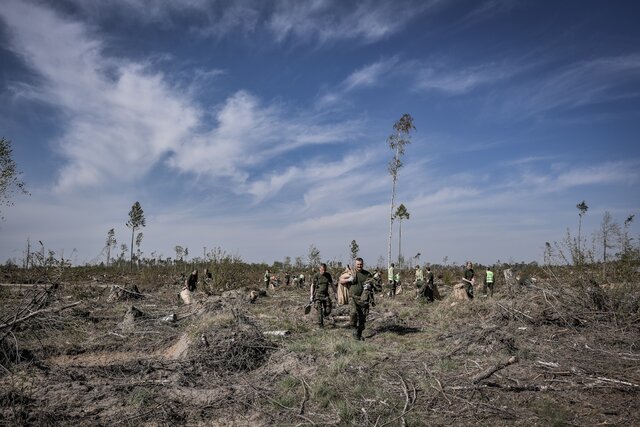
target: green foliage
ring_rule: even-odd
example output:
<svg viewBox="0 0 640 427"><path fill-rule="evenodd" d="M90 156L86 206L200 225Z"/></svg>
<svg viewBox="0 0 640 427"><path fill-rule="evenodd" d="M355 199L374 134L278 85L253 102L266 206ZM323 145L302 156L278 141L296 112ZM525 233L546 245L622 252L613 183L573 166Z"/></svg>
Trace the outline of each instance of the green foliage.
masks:
<svg viewBox="0 0 640 427"><path fill-rule="evenodd" d="M351 241L350 248L351 258L352 262L358 257L359 247L355 239Z"/></svg>
<svg viewBox="0 0 640 427"><path fill-rule="evenodd" d="M308 255L309 267L314 268L318 266L320 264L321 260L320 252L312 243L309 248Z"/></svg>
<svg viewBox="0 0 640 427"><path fill-rule="evenodd" d="M17 169L15 162L12 157L12 153L11 142L4 138L0 138L0 207L13 205L11 198L14 193L29 194L23 181L19 179L21 173ZM0 219L4 219L2 216L0 210Z"/></svg>
<svg viewBox="0 0 640 427"><path fill-rule="evenodd" d="M135 232L138 228L146 226L146 220L142 209L140 204L137 200L133 205L129 213L129 219L126 224L127 228L131 228L132 232L130 251L130 267L132 272L133 266L133 258L134 236Z"/></svg>
<svg viewBox="0 0 640 427"><path fill-rule="evenodd" d="M406 208L404 204L400 204L393 216L393 218L398 220L399 222L398 257L398 265L401 266L404 264L404 259L402 255L401 247L402 235L402 221L410 219L410 214Z"/></svg>
<svg viewBox="0 0 640 427"><path fill-rule="evenodd" d="M416 129L414 125L412 116L408 114L403 114L401 118L393 125L394 132L386 139L389 146L394 152L394 156L389 164L389 171L393 178L396 180L399 169L403 166L401 158L404 154L405 146L411 142L410 137L410 132Z"/></svg>

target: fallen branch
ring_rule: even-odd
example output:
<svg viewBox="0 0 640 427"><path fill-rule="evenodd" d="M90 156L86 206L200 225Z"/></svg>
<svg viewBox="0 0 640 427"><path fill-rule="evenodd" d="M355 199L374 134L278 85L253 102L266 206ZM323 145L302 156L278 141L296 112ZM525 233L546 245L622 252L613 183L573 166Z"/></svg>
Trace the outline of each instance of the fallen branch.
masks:
<svg viewBox="0 0 640 427"><path fill-rule="evenodd" d="M51 308L38 310L31 313L21 318L15 320L9 323L4 324L0 325L0 329L10 328L31 318L38 315L46 313L56 313L80 304L83 301L79 301L74 303L70 304L57 308Z"/></svg>
<svg viewBox="0 0 640 427"><path fill-rule="evenodd" d="M151 295L149 294L145 294L127 289L121 286L117 285L112 285L111 289L118 289L128 294L130 294L136 297L151 297Z"/></svg>
<svg viewBox="0 0 640 427"><path fill-rule="evenodd" d="M514 364L518 362L518 358L516 356L512 356L508 361L500 363L492 367L486 369L472 378L472 383L477 383L492 376L494 373L505 368L510 365Z"/></svg>
<svg viewBox="0 0 640 427"><path fill-rule="evenodd" d="M305 383L303 379L299 379L303 388L304 396L300 406L300 409L298 415L303 415L305 410L305 405L308 399L308 395L307 390Z"/></svg>
<svg viewBox="0 0 640 427"><path fill-rule="evenodd" d="M534 319L530 316L518 310L513 308L509 308L505 307L499 303L497 305L507 311L512 311L522 315L529 319L533 321Z"/></svg>
<svg viewBox="0 0 640 427"><path fill-rule="evenodd" d="M527 391L543 391L551 389L549 386L530 385L514 386L505 386L495 383L484 383L486 384L481 384L462 386L452 386L446 387L450 390L456 390L454 391L464 390L479 390L491 388L495 388L506 391L518 392Z"/></svg>
<svg viewBox="0 0 640 427"><path fill-rule="evenodd" d="M612 383L624 385L632 387L640 387L640 385L625 381L624 381L602 377L596 377L597 380L605 382L610 382Z"/></svg>
<svg viewBox="0 0 640 427"><path fill-rule="evenodd" d="M417 396L415 387L413 387L413 392L411 398L410 397L407 385L405 381L401 375L398 375L401 381L404 394L405 394L405 404L402 413L398 416L381 425L383 427L390 424L399 419L401 419L402 426L406 427L405 415L413 409Z"/></svg>

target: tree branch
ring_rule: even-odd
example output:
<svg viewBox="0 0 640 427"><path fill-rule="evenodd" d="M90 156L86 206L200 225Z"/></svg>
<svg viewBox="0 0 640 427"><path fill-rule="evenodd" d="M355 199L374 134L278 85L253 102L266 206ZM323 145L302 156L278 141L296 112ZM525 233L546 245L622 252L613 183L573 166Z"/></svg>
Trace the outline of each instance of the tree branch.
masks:
<svg viewBox="0 0 640 427"><path fill-rule="evenodd" d="M56 313L77 305L84 301L77 301L79 302L72 303L61 307L55 308L51 308L38 310L31 313L23 317L8 323L0 325L0 329L10 328L31 318L37 315L47 313Z"/></svg>

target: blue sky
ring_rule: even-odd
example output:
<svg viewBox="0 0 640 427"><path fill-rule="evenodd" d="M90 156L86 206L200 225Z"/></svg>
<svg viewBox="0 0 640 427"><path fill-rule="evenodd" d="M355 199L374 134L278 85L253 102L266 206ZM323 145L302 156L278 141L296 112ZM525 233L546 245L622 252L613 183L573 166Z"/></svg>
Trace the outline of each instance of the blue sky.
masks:
<svg viewBox="0 0 640 427"><path fill-rule="evenodd" d="M27 238L79 263L102 261L107 231L114 227L118 243L130 243L131 233L125 226L132 203L139 200L146 214L142 252L174 257L176 244L188 248L193 256L218 246L251 262L283 260L285 256L306 258L310 244L317 246L323 259L347 261L350 241L355 238L368 265L386 256L391 179L386 168L392 154L386 143L394 122L407 112L413 116L416 128L399 174L397 201L406 205L412 217L403 223L402 252L407 258L421 252L420 262L450 262L541 261L545 242L561 241L568 226L575 234L578 221L577 203L585 199L590 208L583 221L583 235L597 230L605 210L618 222L640 211L640 25L640 5L634 1L329 1L104 0L23 1L3 0L0 15L0 134L13 142L14 157L32 196L16 196L0 227L0 260L22 258ZM396 226L392 257L398 256ZM640 234L636 220L632 234Z"/></svg>

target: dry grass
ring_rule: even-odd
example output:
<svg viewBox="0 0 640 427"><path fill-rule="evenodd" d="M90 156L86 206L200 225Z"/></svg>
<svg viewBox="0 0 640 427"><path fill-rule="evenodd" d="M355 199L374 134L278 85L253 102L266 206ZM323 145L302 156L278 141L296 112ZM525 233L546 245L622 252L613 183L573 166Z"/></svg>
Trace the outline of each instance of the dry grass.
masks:
<svg viewBox="0 0 640 427"><path fill-rule="evenodd" d="M443 300L429 305L414 299L411 291L394 299L377 297L378 305L370 311L364 342L354 341L346 322L347 307L336 307L324 329L316 329L313 314L302 314L308 291L297 289L279 289L249 305L243 297L250 287L240 287L238 292L197 293L194 306L180 305L173 276L153 275L154 280L136 283L136 276L119 276L117 284L137 283L144 299L107 303L110 281L79 277L61 283L55 290L48 287L0 289L0 318L5 325L16 319L16 310L25 314L41 309L52 309L2 330L2 373L0 379L0 422L7 424L69 424L84 425L125 424L286 425L309 424L370 425L551 425L640 424L639 290L636 282L602 286L541 270L534 286L509 290L499 284L494 299L477 297L474 301L453 303L442 285ZM133 304L144 314L124 329L123 318ZM289 330L288 336L267 336L263 331ZM61 311L54 310L77 301L82 303ZM177 321L166 320L173 313Z"/></svg>

